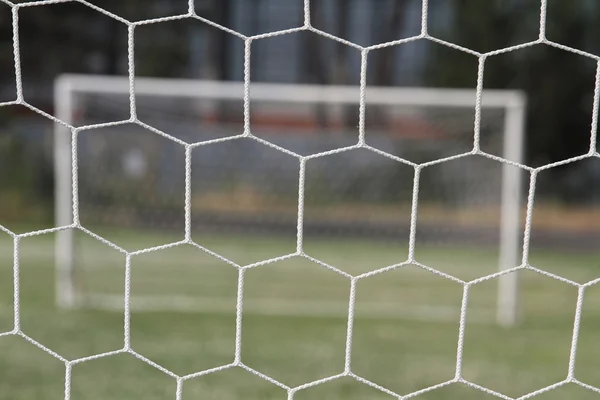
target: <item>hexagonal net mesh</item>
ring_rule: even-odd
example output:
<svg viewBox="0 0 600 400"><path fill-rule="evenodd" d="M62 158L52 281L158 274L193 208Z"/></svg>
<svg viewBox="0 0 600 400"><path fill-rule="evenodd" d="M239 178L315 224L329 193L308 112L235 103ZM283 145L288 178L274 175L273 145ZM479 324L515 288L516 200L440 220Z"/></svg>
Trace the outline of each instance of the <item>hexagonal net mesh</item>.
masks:
<svg viewBox="0 0 600 400"><path fill-rule="evenodd" d="M597 56L552 42L545 35L546 1L541 1L539 38L533 42L482 53L428 35L426 0L422 2L421 33L413 37L371 46L361 46L313 27L308 0L304 1L304 24L297 28L248 36L198 16L191 0L187 14L141 21L129 21L83 0L77 0L128 27L128 78L62 77L56 85L57 116L49 115L29 104L23 94L19 50L19 10L65 1L57 0L17 3L1 0L12 8L17 99L0 105L23 105L56 123L57 222L54 228L17 234L0 225L14 240L14 329L1 335L19 335L65 363L65 399L70 399L72 366L118 353L129 353L177 380L176 398L181 400L183 381L238 366L286 390L290 400L301 390L341 377L349 377L402 400L458 382L500 398L510 397L466 380L461 373L469 293L473 285L528 269L578 288L578 293L567 378L520 398L528 398L571 382L598 391L573 377L584 291L596 281L580 284L531 266L528 258L537 175L545 169L599 156L595 149L600 73L596 77L590 151L579 157L534 168L520 162L524 103L520 93L483 91L484 71L488 57L542 43L597 60ZM356 374L352 367L354 317L374 312L368 307L356 307L357 284L382 273L410 267L463 286L459 308L445 311L442 304L424 304L423 315L441 305L443 317L459 321L455 378L411 393L400 394ZM261 300L246 304L244 294L246 275L271 264L301 257L341 277L349 287L348 297L341 306L347 322L345 357L342 373L292 387L245 364L242 355L242 317L244 313L321 314L340 316L340 304L328 298L328 286L311 293L313 301L275 301L276 294L291 288L273 284ZM132 281L132 260L141 255L188 245L237 269L235 356L232 363L180 376L143 356L132 347L130 327L132 308L190 308L217 312L223 305L218 293L198 297L185 281L194 278L194 255L179 270L162 268L173 260L161 260L149 268L153 279ZM120 350L72 360L59 355L20 330L20 243L23 238L57 232L58 302L62 307L95 306L121 309L124 316L124 346ZM193 18L242 39L244 43L244 82L230 83L158 80L135 77L134 32L139 26ZM251 83L252 42L302 31L309 31L360 51L360 84L355 87L327 87ZM479 58L476 90L375 89L366 87L369 52L422 39L432 41ZM468 262L447 257L463 241L476 242L483 247L500 242L500 250L493 254L494 265L472 271L465 277L454 276L451 265ZM347 258L360 257L355 238L391 240L394 252L372 245L383 254L380 265L367 259L356 269L342 267ZM97 263L91 242L100 242L125 255L126 263L111 271ZM500 322L513 324L516 291L510 280L505 293L499 293ZM523 211L520 202L520 174L527 175L528 193ZM402 316L396 304L387 304L382 314L387 317ZM442 242L447 249L437 254L420 250ZM336 252L322 243L325 236L340 242ZM396 253L400 241L405 247Z"/></svg>

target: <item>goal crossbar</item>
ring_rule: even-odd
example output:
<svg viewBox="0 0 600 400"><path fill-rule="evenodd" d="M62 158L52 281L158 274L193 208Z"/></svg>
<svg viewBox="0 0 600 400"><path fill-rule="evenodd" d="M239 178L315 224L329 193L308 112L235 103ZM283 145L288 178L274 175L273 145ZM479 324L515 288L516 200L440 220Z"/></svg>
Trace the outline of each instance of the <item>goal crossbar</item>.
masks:
<svg viewBox="0 0 600 400"><path fill-rule="evenodd" d="M359 86L337 85L259 83L250 83L249 90L250 99L254 98L266 101L276 101L292 103L351 104L359 104ZM475 107L477 99L475 89L465 89L407 87L366 87L367 103L371 105L395 105L461 107ZM149 78L137 77L135 81L135 94L140 95L187 97L201 99L242 100L245 89L244 83L236 81L212 81L181 79ZM68 74L58 78L56 82L56 91L62 93L90 92L101 94L129 94L129 81L128 77ZM482 90L481 108L524 108L526 101L525 95L522 91L512 90Z"/></svg>

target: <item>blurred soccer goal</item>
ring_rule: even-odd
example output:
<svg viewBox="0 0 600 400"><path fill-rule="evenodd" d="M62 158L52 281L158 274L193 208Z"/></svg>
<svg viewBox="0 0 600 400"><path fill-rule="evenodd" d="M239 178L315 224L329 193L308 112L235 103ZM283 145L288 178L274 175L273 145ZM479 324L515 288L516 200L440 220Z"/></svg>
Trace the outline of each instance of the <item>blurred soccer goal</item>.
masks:
<svg viewBox="0 0 600 400"><path fill-rule="evenodd" d="M293 246L288 252L279 243L280 238L303 236L305 253L329 263L343 250L342 241L387 241L409 249L397 258L382 256L378 250L364 256L377 267L416 260L434 258L436 244L468 254L470 244L491 248L489 259L471 260L469 265L449 265L448 274L460 267L470 269L476 278L479 263L492 263L501 270L518 267L522 232L520 169L506 162L521 163L525 101L521 92L484 90L478 108L476 90L367 87L364 119L359 118L360 87L251 83L248 89L240 82L225 82L135 78L135 103L130 99L128 78L70 75L58 78L54 91L58 118L78 128L72 131L57 123L55 132L56 226L66 226L76 222L131 251L166 243L193 240L240 265L252 264L270 257L299 251ZM116 285L122 288L123 275L95 262L86 240L78 240L72 229L58 232L56 252L57 300L59 307L122 307L122 296L109 288ZM164 272L165 281L150 283L138 294L132 293L132 306L149 309L199 309L219 312L218 298L193 296L188 289L202 274L189 259L179 276L164 263L153 267ZM510 326L517 318L517 279L514 273L499 277L496 309L498 322ZM318 304L270 303L267 298L254 312L294 314L321 313L334 308L324 295ZM402 305L390 304L372 308L394 316L441 317L456 318L459 312L427 300L420 308L401 313ZM366 271L354 265L333 265L355 276ZM299 205L299 171L306 175ZM420 174L419 186L413 187L415 170ZM478 127L478 145L474 145L474 126ZM238 239L240 234L249 232L251 240ZM312 239L327 246L310 246Z"/></svg>

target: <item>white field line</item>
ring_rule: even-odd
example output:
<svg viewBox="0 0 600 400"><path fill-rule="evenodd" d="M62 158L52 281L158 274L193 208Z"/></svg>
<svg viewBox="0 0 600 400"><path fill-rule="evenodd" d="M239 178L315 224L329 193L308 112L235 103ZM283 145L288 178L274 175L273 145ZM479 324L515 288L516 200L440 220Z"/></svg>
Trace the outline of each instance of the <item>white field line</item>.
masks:
<svg viewBox="0 0 600 400"><path fill-rule="evenodd" d="M294 301L289 299L271 298L248 300L244 302L244 315L258 315L281 316L327 318L347 318L347 301L307 300ZM163 312L168 311L177 312L216 313L214 314L235 313L235 300L216 297L186 296L153 296L131 296L131 303L132 311L143 312ZM356 306L355 319L401 319L429 321L457 322L460 311L459 307L437 306L420 306L408 307L389 302L361 303ZM92 308L121 311L123 307L123 297L118 295L92 293L86 296L86 305ZM494 314L491 310L469 310L469 322L492 322Z"/></svg>

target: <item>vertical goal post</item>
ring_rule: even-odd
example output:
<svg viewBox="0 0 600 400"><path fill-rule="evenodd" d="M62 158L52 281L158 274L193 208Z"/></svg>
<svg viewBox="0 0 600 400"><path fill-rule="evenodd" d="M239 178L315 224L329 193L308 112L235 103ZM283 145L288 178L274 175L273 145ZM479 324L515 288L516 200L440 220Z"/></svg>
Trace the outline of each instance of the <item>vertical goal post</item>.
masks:
<svg viewBox="0 0 600 400"><path fill-rule="evenodd" d="M522 170L504 162L502 169L500 218L499 271L519 267L522 236L521 212L522 192ZM464 108L476 107L477 93L476 89L377 87L366 87L366 105L397 106ZM285 104L301 103L359 105L359 87L353 86L291 84L250 83L250 99ZM204 100L243 100L245 87L242 82L205 81L199 80L143 78L135 77L135 94L158 97L173 97ZM481 98L481 109L495 108L504 110L502 154L495 154L517 164L522 164L526 103L524 92L512 90L483 90ZM55 81L54 100L57 118L70 125L74 123L74 112L77 107L76 95L82 93L129 96L129 79L124 77L89 75L62 75ZM72 133L70 128L56 122L54 136L55 199L55 226L68 226L79 221L74 219L73 198L78 194L74 189L72 155ZM57 231L55 255L56 269L56 301L58 307L67 309L80 306L74 274L76 268L74 235L72 229ZM516 272L502 275L498 278L496 313L497 324L510 327L518 321L518 279ZM368 143L369 133L367 129L366 136Z"/></svg>

